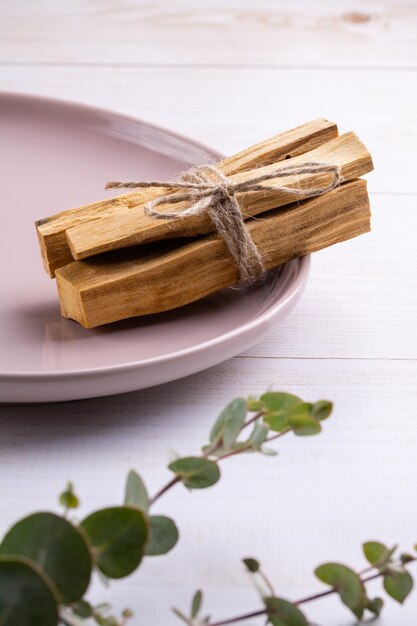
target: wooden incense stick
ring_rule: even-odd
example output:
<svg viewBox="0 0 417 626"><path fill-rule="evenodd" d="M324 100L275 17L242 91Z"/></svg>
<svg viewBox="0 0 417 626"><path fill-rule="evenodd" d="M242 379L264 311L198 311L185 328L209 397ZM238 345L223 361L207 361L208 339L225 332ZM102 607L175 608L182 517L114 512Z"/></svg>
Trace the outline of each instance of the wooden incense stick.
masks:
<svg viewBox="0 0 417 626"><path fill-rule="evenodd" d="M120 216L126 210L150 200L160 194L161 190L141 190L137 192L132 192L65 211L38 221L36 227L42 258L46 272L53 278L56 269L65 265L73 260L66 236L66 230L88 222L91 227L91 222L107 215L115 215ZM223 160L217 166L224 174L229 175L258 166L264 166L284 159L302 154L321 145L337 136L338 132L336 124L323 119L317 119L280 134Z"/></svg>
<svg viewBox="0 0 417 626"><path fill-rule="evenodd" d="M238 279L237 269L228 253L223 241L214 235L208 235L161 255L156 252L148 256L144 256L143 248L127 250L82 261L76 261L56 271L58 292L63 316L74 319L87 329L130 317L160 312L181 306L199 299L219 289L236 283ZM273 211L261 218L249 220L247 225L267 269L369 231L370 227L369 201L364 180L353 180L324 195Z"/></svg>
<svg viewBox="0 0 417 626"><path fill-rule="evenodd" d="M68 242L74 259L87 258L101 253L158 240L176 237L189 237L209 233L215 229L207 214L202 214L174 220L156 219L145 214L142 205L125 212L105 217L96 221L93 228L88 222L66 230ZM373 168L371 156L363 144L354 133L350 132L331 140L311 151L285 161L286 166L300 165L306 161L340 166L341 170L342 180L351 180L369 172ZM245 219L293 202L295 197L279 189L285 186L305 191L311 190L311 196L318 195L314 192L319 187L324 187L330 183L334 175L322 172L272 179L267 182L268 187L276 187L276 191L256 191L235 194ZM276 164L238 173L229 177L232 183L238 183L275 170ZM171 206L166 206L167 210L180 211L188 206L185 201Z"/></svg>

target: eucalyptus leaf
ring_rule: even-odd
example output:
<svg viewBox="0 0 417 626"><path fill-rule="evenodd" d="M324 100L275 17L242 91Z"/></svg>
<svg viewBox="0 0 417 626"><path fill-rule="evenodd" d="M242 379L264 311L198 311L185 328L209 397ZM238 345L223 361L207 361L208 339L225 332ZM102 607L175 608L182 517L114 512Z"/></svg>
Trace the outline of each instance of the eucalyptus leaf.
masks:
<svg viewBox="0 0 417 626"><path fill-rule="evenodd" d="M266 456L277 456L278 454L279 453L275 450L271 448L266 448L268 447L263 446L260 450L261 453Z"/></svg>
<svg viewBox="0 0 417 626"><path fill-rule="evenodd" d="M138 567L143 557L148 536L148 522L143 511L138 509L125 506L102 509L90 515L80 525L87 535L94 549L95 562L102 573L109 578L121 578L129 575Z"/></svg>
<svg viewBox="0 0 417 626"><path fill-rule="evenodd" d="M257 412L263 410L264 406L261 400L258 399L251 396L249 396L247 400L247 407L250 412Z"/></svg>
<svg viewBox="0 0 417 626"><path fill-rule="evenodd" d="M207 459L196 457L184 457L173 462L167 467L181 479L184 485L191 489L207 488L215 484L220 479L220 471L216 463Z"/></svg>
<svg viewBox="0 0 417 626"><path fill-rule="evenodd" d="M288 422L288 412L268 412L264 414L263 421L272 431L277 432L281 432L287 429L289 425Z"/></svg>
<svg viewBox="0 0 417 626"><path fill-rule="evenodd" d="M311 414L316 420L322 421L328 418L331 414L333 409L333 405L330 401L324 400L320 400L313 404L311 408Z"/></svg>
<svg viewBox="0 0 417 626"><path fill-rule="evenodd" d="M78 498L74 492L74 488L72 483L68 482L66 490L60 494L59 501L62 506L66 509L74 509L78 508L80 503Z"/></svg>
<svg viewBox="0 0 417 626"><path fill-rule="evenodd" d="M71 603L81 598L88 587L90 580L92 568L92 559L88 545L82 533L64 518L51 513L36 513L19 521L7 532L0 547L0 555L7 556L23 556L38 564L55 585L64 603Z"/></svg>
<svg viewBox="0 0 417 626"><path fill-rule="evenodd" d="M300 414L295 414L289 417L289 425L292 429L293 433L298 436L308 436L315 435L321 432L321 425L317 420L310 416L299 413Z"/></svg>
<svg viewBox="0 0 417 626"><path fill-rule="evenodd" d="M280 411L287 411L291 408L298 404L303 402L300 398L294 395L286 393L280 392L267 392L260 397L260 400L266 408L267 411L275 412Z"/></svg>
<svg viewBox="0 0 417 626"><path fill-rule="evenodd" d="M84 600L79 600L79 601L70 605L70 607L75 614L81 618L86 619L92 616L93 612L93 608L90 603Z"/></svg>
<svg viewBox="0 0 417 626"><path fill-rule="evenodd" d="M58 593L49 579L36 564L27 559L19 557L14 558L0 557L0 625L5 626L58 626Z"/></svg>
<svg viewBox="0 0 417 626"><path fill-rule="evenodd" d="M384 603L382 598L378 597L375 598L371 600L370 601L369 599L366 605L366 609L378 617L380 614L382 610Z"/></svg>
<svg viewBox="0 0 417 626"><path fill-rule="evenodd" d="M242 560L244 561L243 562L246 567L251 573L255 573L259 571L260 567L260 564L256 559L252 558L246 558Z"/></svg>
<svg viewBox="0 0 417 626"><path fill-rule="evenodd" d="M279 409L269 410L264 414L264 421L273 431L280 432L290 427L291 427L291 420L301 419L303 418L315 421L310 414L311 408L311 404L302 402L299 398L297 401L287 401L287 406L283 403L283 408Z"/></svg>
<svg viewBox="0 0 417 626"><path fill-rule="evenodd" d="M385 590L391 598L402 604L410 593L413 587L413 579L409 572L405 570L397 570L393 568L389 568L384 578L383 584Z"/></svg>
<svg viewBox="0 0 417 626"><path fill-rule="evenodd" d="M261 446L265 441L268 435L269 429L266 425L259 422L255 422L252 432L249 438L249 442L254 450L259 450Z"/></svg>
<svg viewBox="0 0 417 626"><path fill-rule="evenodd" d="M228 449L236 440L243 426L246 417L247 407L245 399L241 398L236 398L225 407L217 419L210 433L210 442L213 443L222 440L224 448Z"/></svg>
<svg viewBox="0 0 417 626"><path fill-rule="evenodd" d="M364 586L358 574L348 567L344 565L336 563L327 563L318 567L315 572L318 579L336 589L342 601L354 614L359 620L362 616L365 608L368 601L366 595Z"/></svg>
<svg viewBox="0 0 417 626"><path fill-rule="evenodd" d="M197 590L193 597L192 601L191 610L191 617L192 619L196 618L198 614L200 611L202 605L203 595L201 590Z"/></svg>
<svg viewBox="0 0 417 626"><path fill-rule="evenodd" d="M175 546L178 540L179 536L178 530L176 525L172 519L168 517L159 515L149 516L150 530L150 536L144 553L149 556L154 556L166 554Z"/></svg>
<svg viewBox="0 0 417 626"><path fill-rule="evenodd" d="M125 496L124 505L136 507L147 511L149 507L149 497L145 486L141 478L137 472L133 470L131 470L128 475L125 488Z"/></svg>
<svg viewBox="0 0 417 626"><path fill-rule="evenodd" d="M396 545L394 548L390 549L382 543L375 541L371 541L363 544L363 551L366 558L370 564L378 568L381 568L389 562L392 556L396 549Z"/></svg>
<svg viewBox="0 0 417 626"><path fill-rule="evenodd" d="M275 597L269 597L264 599L268 617L268 622L274 626L308 626L308 621L304 615L297 606L283 599Z"/></svg>

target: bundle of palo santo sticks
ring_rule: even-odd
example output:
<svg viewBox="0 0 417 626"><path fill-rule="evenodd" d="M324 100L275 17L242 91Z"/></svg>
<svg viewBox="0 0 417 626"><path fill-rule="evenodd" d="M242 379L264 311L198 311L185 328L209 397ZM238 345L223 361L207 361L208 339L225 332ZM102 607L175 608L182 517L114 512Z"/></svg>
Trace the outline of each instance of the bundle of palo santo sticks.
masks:
<svg viewBox="0 0 417 626"><path fill-rule="evenodd" d="M65 211L38 221L36 227L44 266L48 274L56 279L62 314L89 328L131 317L160 312L185 305L220 289L237 283L242 277L242 268L248 260L247 249L241 250L242 242L230 228L224 237L215 212L217 205L227 213L220 220L229 220L228 209L238 211L245 235L255 253L257 263L266 271L285 262L370 231L370 210L365 181L358 178L373 169L371 155L353 132L339 135L336 124L323 119L318 119L278 135L221 161L207 170L203 179L194 176L187 187L187 174L181 178L184 183L154 183L115 197ZM232 245L239 247L234 255ZM221 178L218 188L215 177ZM238 256L245 253L245 261Z"/></svg>

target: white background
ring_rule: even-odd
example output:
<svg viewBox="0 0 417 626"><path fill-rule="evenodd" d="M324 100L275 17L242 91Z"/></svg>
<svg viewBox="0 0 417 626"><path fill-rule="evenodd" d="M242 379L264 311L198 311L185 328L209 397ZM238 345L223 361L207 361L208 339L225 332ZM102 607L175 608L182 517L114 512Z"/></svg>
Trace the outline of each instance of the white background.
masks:
<svg viewBox="0 0 417 626"><path fill-rule="evenodd" d="M71 477L83 501L83 512L120 501L127 469L135 467L145 476L152 492L166 481L169 449L184 454L197 452L220 408L236 395L258 394L269 387L300 394L308 401L326 397L335 402L335 413L318 438L281 440L279 458L246 457L225 462L223 480L211 490L190 494L180 486L157 505L158 510L177 518L182 541L169 556L147 560L134 577L112 584L110 591L95 585L94 598L135 609L134 626L170 626L178 623L169 610L173 603L185 609L195 588L205 589L207 609L218 619L260 606L239 563L242 556L254 555L263 562L279 593L293 600L320 589L311 572L323 560L340 560L362 568L361 541L375 538L410 549L417 541L417 332L416 160L417 134L417 4L415 0L288 1L258 0L145 2L129 0L0 0L0 82L3 89L48 95L101 106L137 116L194 137L227 154L307 120L322 116L338 122L341 131L355 130L373 153L376 171L369 176L373 217L373 233L315 255L308 288L295 313L253 349L211 370L153 389L110 398L46 406L0 407L1 531L26 512L56 507L56 495ZM334 598L308 605L311 620L327 626L348 626L354 622ZM416 626L417 594L400 607L389 600L380 626Z"/></svg>

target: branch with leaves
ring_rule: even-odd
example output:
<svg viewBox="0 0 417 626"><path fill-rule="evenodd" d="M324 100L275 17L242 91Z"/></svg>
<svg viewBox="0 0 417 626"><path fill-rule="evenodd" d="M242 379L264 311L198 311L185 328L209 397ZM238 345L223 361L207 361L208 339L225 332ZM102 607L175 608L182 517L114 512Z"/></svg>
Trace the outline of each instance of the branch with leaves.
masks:
<svg viewBox="0 0 417 626"><path fill-rule="evenodd" d="M178 457L167 466L173 477L151 497L140 475L132 470L127 477L124 504L96 511L80 521L73 517L80 504L71 482L59 498L64 513L37 512L19 521L6 533L0 546L0 623L4 626L81 626L93 622L101 626L124 626L133 614L127 608L119 618L113 615L109 606L104 604L93 606L85 597L94 571L104 580L128 577L139 567L144 558L166 554L176 545L179 535L175 522L168 516L151 514L152 506L167 492L181 482L187 489L202 489L212 486L219 480L223 461L233 456L250 453L277 454L268 444L286 435L306 436L319 434L323 420L330 416L333 406L327 401L308 403L293 395L270 391L259 398L235 398L221 413L212 427L208 441L198 456ZM368 600L363 586L372 578L383 575L385 588L392 597L404 595L411 578L404 566L415 558L403 554L398 563L391 561L392 551L383 564L380 556L372 565L377 572L357 574L338 564L327 564L315 572L331 589L294 603L275 597L272 586L254 558L244 561L259 587L262 581L266 589L261 593L264 607L250 614L215 622L200 617L203 594L199 592L194 596L190 618L176 612L187 624L219 626L262 615L274 626L296 626L307 623L298 605L337 591L345 603L360 617L366 609L377 614L382 606L380 599Z"/></svg>
<svg viewBox="0 0 417 626"><path fill-rule="evenodd" d="M64 510L61 516L51 512L35 513L17 522L6 534L0 546L0 623L4 626L58 626L80 626L90 619L100 626L123 626L132 614L128 609L119 618L112 615L107 605L92 606L84 597L89 587L93 570L103 579L118 579L131 575L140 565L143 558L166 554L176 545L179 535L175 522L167 516L151 514L151 508L165 493L181 482L187 489L202 489L214 485L220 478L220 463L229 457L246 453L275 454L266 444L292 431L297 436L316 435L321 429L321 422L331 414L332 404L326 401L307 403L290 394L269 392L258 398L235 398L221 413L214 424L207 443L199 456L178 457L167 466L174 476L151 498L143 481L136 472L130 471L126 484L124 505L103 509L92 513L80 522L71 518L70 513L79 507L79 502L71 482L59 498Z"/></svg>
<svg viewBox="0 0 417 626"><path fill-rule="evenodd" d="M188 626L227 626L263 616L271 626L309 626L308 619L299 607L336 593L345 606L360 620L367 612L378 618L385 602L379 597L369 598L366 587L368 582L381 578L385 592L393 599L402 605L413 588L413 578L406 567L417 560L417 555L406 553L397 554L398 547L389 548L380 542L372 541L363 544L363 550L368 566L358 573L344 564L331 562L320 565L315 571L316 577L329 588L292 602L277 596L271 583L263 571L259 562L253 558L245 558L243 562L263 603L262 608L246 613L218 621L211 621L209 617L201 617L203 595L201 591L197 591L193 598L189 617L177 609L173 609L175 614Z"/></svg>

